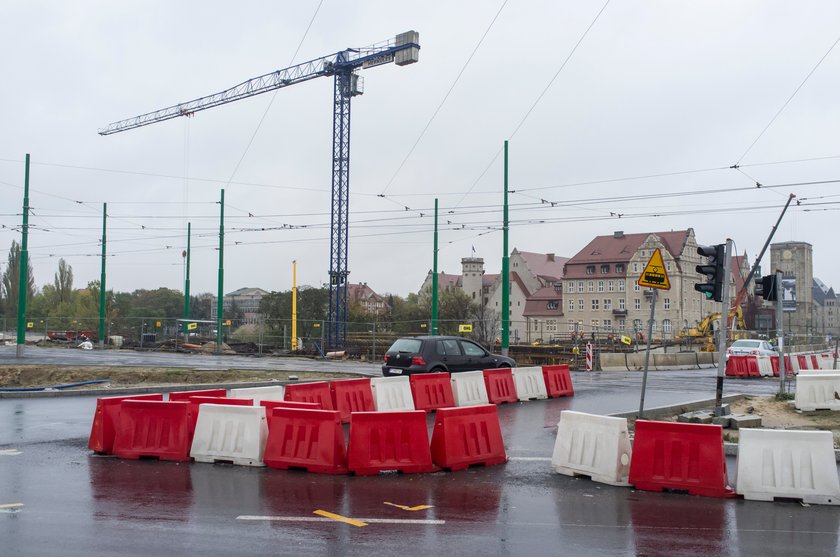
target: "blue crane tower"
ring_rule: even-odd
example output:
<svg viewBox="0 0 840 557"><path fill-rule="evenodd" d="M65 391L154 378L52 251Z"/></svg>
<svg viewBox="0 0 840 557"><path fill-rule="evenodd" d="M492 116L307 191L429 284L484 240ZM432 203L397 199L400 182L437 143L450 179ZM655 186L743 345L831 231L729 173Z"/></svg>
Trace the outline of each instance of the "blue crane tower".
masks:
<svg viewBox="0 0 840 557"><path fill-rule="evenodd" d="M350 121L352 97L363 93L363 81L358 74L359 70L391 63L401 66L417 62L419 58L419 32L407 31L387 41L362 48L351 48L248 80L221 92L113 123L98 131L100 135L108 135L183 116L189 116L197 112L320 77L334 76L332 178L330 239L328 345L333 348L342 348L346 345L347 322L348 237L349 205Z"/></svg>

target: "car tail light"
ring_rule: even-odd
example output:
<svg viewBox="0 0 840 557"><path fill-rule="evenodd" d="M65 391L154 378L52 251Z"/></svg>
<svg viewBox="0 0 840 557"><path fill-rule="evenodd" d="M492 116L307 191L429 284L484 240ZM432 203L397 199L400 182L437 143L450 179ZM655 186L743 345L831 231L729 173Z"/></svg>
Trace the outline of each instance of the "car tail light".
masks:
<svg viewBox="0 0 840 557"><path fill-rule="evenodd" d="M733 353L732 349L731 348L727 350L727 353L730 355L734 354Z"/></svg>
<svg viewBox="0 0 840 557"><path fill-rule="evenodd" d="M385 364L389 362L389 356L386 354L385 354L383 359Z"/></svg>
<svg viewBox="0 0 840 557"><path fill-rule="evenodd" d="M754 350L751 350L751 355L755 355L756 356L760 355L760 351L756 349L752 349Z"/></svg>
<svg viewBox="0 0 840 557"><path fill-rule="evenodd" d="M414 355L411 360L411 364L414 365L426 365L426 361L424 359L421 355Z"/></svg>

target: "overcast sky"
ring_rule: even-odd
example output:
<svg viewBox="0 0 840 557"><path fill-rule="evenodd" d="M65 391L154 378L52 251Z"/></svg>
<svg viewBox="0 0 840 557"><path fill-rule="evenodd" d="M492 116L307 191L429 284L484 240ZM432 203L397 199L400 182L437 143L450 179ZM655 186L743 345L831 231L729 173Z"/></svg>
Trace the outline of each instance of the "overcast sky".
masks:
<svg viewBox="0 0 840 557"><path fill-rule="evenodd" d="M350 48L368 46L410 29L420 32L420 63L407 66L386 65L362 71L365 93L352 100L349 269L351 282L366 282L378 292L403 295L418 290L432 264L434 198L440 199L440 271L459 273L462 256L484 256L487 272L499 272L502 254L503 142L509 139L510 248L571 257L596 235L694 228L699 242L713 245L733 237L738 252L756 256L791 192L802 201L787 214L774 240L810 242L814 250L814 276L840 287L836 224L840 199L840 45L840 3L828 1L626 1L544 1L420 2L311 0L207 2L5 2L0 5L0 130L0 270L12 239L19 240L25 153L32 154L29 249L38 287L52 281L60 256L72 265L78 287L99 278L102 202L108 202L108 287L120 291L163 286L182 290L186 222L193 222L191 292L216 292L219 193L226 188L225 292L245 286L289 290L295 259L299 284L321 285L328 280L333 78L321 78L181 118L103 137L96 131L110 123L223 90L252 77Z"/></svg>

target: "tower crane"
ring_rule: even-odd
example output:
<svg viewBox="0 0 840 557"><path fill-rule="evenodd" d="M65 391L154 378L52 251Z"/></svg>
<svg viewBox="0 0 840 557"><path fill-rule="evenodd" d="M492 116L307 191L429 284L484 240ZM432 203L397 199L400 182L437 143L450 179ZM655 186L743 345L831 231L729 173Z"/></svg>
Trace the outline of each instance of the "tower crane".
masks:
<svg viewBox="0 0 840 557"><path fill-rule="evenodd" d="M417 62L419 58L419 32L410 31L396 35L393 39L362 48L352 48L250 79L223 91L162 109L112 123L97 132L101 135L108 135L183 116L190 116L197 112L320 77L334 76L332 177L330 238L328 344L335 348L343 348L346 342L347 322L347 278L349 273L347 262L349 202L350 120L352 97L363 93L363 81L359 75L359 70L391 63L401 66Z"/></svg>

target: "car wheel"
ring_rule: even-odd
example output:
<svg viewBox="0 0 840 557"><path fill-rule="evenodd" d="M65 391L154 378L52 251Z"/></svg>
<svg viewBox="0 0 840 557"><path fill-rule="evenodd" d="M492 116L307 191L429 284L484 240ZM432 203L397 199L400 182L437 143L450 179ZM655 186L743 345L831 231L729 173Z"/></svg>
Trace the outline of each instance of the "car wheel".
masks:
<svg viewBox="0 0 840 557"><path fill-rule="evenodd" d="M444 368L440 366L436 366L429 371L429 373L444 373L448 371Z"/></svg>

